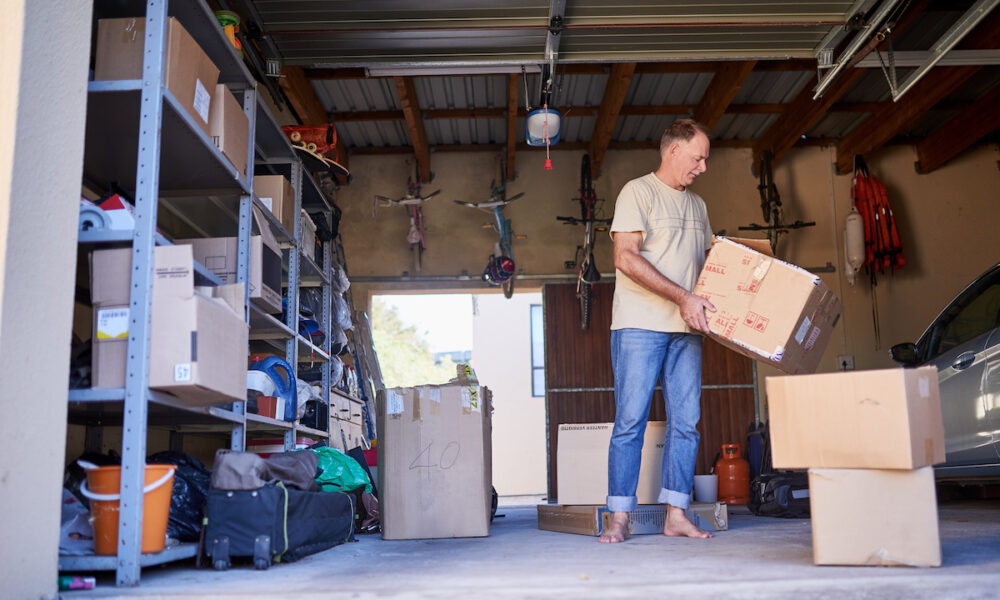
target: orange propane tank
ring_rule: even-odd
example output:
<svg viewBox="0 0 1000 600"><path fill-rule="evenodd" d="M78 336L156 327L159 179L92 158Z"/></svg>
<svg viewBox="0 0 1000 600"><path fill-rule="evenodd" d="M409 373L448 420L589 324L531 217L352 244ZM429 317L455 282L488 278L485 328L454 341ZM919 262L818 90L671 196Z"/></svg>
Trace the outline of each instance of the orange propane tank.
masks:
<svg viewBox="0 0 1000 600"><path fill-rule="evenodd" d="M728 504L746 504L750 498L749 463L741 457L741 448L739 444L722 444L722 455L715 465L715 472L718 477L718 501Z"/></svg>

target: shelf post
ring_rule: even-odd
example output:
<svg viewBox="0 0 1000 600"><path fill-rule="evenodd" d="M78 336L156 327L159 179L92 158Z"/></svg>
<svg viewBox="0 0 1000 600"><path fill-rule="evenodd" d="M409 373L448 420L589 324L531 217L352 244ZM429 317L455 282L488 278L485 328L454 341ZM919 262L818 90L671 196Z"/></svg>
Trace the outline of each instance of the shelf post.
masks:
<svg viewBox="0 0 1000 600"><path fill-rule="evenodd" d="M162 138L163 88L168 0L147 0L135 193L136 224L133 235L131 281L129 304L129 336L127 342L126 377L122 434L122 455L116 579L118 586L139 584L145 476L146 438L149 397L149 361L152 295L155 254L155 233L158 201L160 149Z"/></svg>

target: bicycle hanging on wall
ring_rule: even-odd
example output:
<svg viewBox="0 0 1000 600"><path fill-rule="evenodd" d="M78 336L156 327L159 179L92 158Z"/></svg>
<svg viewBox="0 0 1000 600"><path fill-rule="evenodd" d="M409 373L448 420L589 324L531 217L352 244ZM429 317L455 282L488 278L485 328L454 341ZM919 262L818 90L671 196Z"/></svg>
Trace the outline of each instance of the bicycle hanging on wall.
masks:
<svg viewBox="0 0 1000 600"><path fill-rule="evenodd" d="M598 199L592 184L590 158L588 154L583 155L581 167L580 197L573 200L580 202L581 218L560 216L556 219L570 225L584 225L585 232L584 243L576 248L575 260L571 263L567 262L567 267L576 266L577 272L576 295L579 301L581 330L585 331L589 328L592 302L592 288L601 278L594 257L595 232L608 229L600 225L610 225L613 219L597 218L597 204L604 201Z"/></svg>
<svg viewBox="0 0 1000 600"><path fill-rule="evenodd" d="M753 223L747 226L739 226L738 230L761 231L766 231L772 252L776 257L778 244L781 235L786 234L791 230L807 227L815 226L816 222L804 222L798 219L793 223L782 223L782 204L779 193L773 179L772 158L770 152L764 152L761 158L760 171L760 182L758 186L761 200L761 207L765 225Z"/></svg>
<svg viewBox="0 0 1000 600"><path fill-rule="evenodd" d="M407 242L410 246L413 257L413 266L415 273L420 273L422 265L422 254L425 249L424 228L422 209L423 204L442 191L437 190L425 196L421 196L421 186L418 173L416 178L407 177L407 194L401 198L395 199L379 195L373 195L372 208L373 220L376 216L377 209L380 203L382 207L405 206L409 209L410 224L406 237Z"/></svg>
<svg viewBox="0 0 1000 600"><path fill-rule="evenodd" d="M509 299L513 293L516 268L513 257L513 235L510 219L505 218L502 208L524 195L523 192L510 197L506 197L505 167L505 160L500 160L500 185L495 178L490 184L490 199L484 202L475 203L455 200L457 204L490 212L494 215L495 224L489 225L499 234L499 240L494 246L494 253L490 255L487 265L482 276L484 282L496 286L501 286L505 297Z"/></svg>

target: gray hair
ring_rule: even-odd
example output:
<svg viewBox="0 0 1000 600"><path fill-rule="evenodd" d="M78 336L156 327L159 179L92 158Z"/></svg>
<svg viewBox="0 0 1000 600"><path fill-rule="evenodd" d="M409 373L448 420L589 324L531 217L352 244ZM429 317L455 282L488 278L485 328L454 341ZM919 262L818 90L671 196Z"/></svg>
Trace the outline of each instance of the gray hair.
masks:
<svg viewBox="0 0 1000 600"><path fill-rule="evenodd" d="M693 119L686 118L674 121L664 132L661 138L659 148L661 153L673 143L681 141L690 141L699 131L708 137L708 132L704 126Z"/></svg>

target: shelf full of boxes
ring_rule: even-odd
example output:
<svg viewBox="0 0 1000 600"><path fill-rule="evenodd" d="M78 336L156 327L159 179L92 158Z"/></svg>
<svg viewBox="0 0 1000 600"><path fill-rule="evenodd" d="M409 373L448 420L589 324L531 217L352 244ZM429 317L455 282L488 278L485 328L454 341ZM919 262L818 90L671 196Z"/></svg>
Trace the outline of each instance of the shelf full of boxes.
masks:
<svg viewBox="0 0 1000 600"><path fill-rule="evenodd" d="M303 333L299 316L300 285L315 299L311 320L320 332L331 332L333 242L328 239L313 251L312 219L330 226L332 204L298 159L258 92L256 84L204 2L95 2L94 17L99 24L95 76L89 85L83 188L99 194L113 188L134 196L134 207L126 205L125 226L94 206L81 204L81 256L88 256L94 321L92 378L89 387L69 390L70 423L86 427L86 451L101 451L103 427L121 425L121 495L117 555L60 556L60 570L115 570L118 585L136 585L142 567L194 556L197 544L183 544L148 553L141 548L145 465L149 427L166 427L174 450L176 434L194 432L229 437L218 445L237 450L274 440L287 451L303 439L337 444L341 435L331 435L331 339ZM322 417L302 424L295 399L278 419L276 403L259 403L256 414L246 406L248 353L278 354L295 372L284 370L295 391L297 376L309 367L317 375L311 388Z"/></svg>

